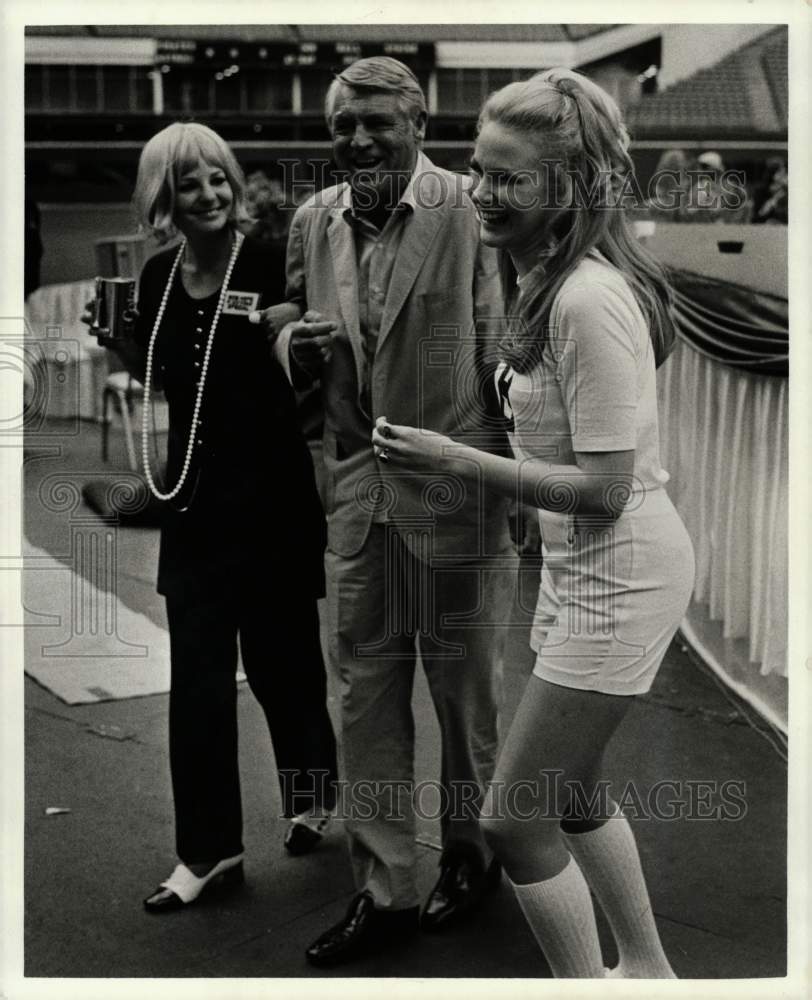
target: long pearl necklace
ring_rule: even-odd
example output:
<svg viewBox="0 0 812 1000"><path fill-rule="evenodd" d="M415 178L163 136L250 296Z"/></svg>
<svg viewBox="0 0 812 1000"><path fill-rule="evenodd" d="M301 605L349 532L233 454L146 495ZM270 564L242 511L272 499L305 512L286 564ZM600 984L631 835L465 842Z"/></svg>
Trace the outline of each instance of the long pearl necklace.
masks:
<svg viewBox="0 0 812 1000"><path fill-rule="evenodd" d="M171 500L180 492L187 478L191 463L208 368L216 330L223 309L230 278L244 239L243 233L237 232L229 261L226 270L208 337L196 394L188 442L181 472L176 486L168 493L161 493L155 485L149 458L149 430L151 410L151 388L154 347L176 273L186 250L186 239L182 242L172 266L153 327L147 351L142 420L142 456L145 475L151 492L158 499L164 501Z"/></svg>

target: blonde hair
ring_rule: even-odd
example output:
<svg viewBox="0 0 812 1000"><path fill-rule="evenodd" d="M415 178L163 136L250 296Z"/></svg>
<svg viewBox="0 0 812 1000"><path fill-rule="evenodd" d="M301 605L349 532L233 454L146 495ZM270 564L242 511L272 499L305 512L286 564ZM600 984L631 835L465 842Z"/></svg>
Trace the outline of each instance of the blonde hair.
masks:
<svg viewBox="0 0 812 1000"><path fill-rule="evenodd" d="M249 221L244 198L245 183L243 173L228 144L213 130L199 123L172 123L152 137L141 152L133 201L134 210L141 227L151 233L159 244L166 243L178 233L174 221L177 186L182 175L202 162L222 170L226 177L233 193L233 202L230 217L233 226Z"/></svg>
<svg viewBox="0 0 812 1000"><path fill-rule="evenodd" d="M623 194L635 171L629 151L629 136L615 101L601 88L582 74L558 67L507 86L489 96L480 113L478 129L491 121L523 134L538 145L540 162L546 160L556 206L563 193L568 202L553 223L553 235L558 244L554 255L544 257L544 266L533 270L523 283L519 304L520 328L501 345L506 357L517 371L526 372L537 364L545 343L542 331L547 327L554 298L566 279L590 250L596 249L623 274L648 322L657 365L663 362L673 347L675 332L671 312L671 292L661 267L642 247L632 233L622 205ZM508 254L502 254L502 278L507 301L516 281Z"/></svg>

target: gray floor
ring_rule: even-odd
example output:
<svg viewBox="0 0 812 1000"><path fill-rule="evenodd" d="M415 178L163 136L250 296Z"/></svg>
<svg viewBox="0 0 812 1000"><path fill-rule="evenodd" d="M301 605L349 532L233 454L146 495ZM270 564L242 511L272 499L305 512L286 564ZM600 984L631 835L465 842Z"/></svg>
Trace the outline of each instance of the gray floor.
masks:
<svg viewBox="0 0 812 1000"><path fill-rule="evenodd" d="M166 758L166 695L71 708L27 678L26 685L25 972L32 977L309 977L317 974L303 960L303 950L321 931L341 917L354 891L339 827L313 855L293 860L283 850L278 796L271 777L272 750L259 709L245 688L239 693L247 884L237 895L165 918L149 917L140 901L174 865L171 803ZM753 712L737 707L706 672L674 644L650 694L638 700L608 749L608 775L617 791L631 781L643 800L659 780L682 782L679 800L702 799L702 786L687 782L744 782L744 815L732 822L715 819L633 820L664 944L679 978L775 977L785 974L785 910L786 766L764 730L747 723ZM423 936L397 950L322 976L463 977L549 977L549 972L505 883L487 907L468 924L440 936ZM81 434L65 436L55 424L31 443L26 469L26 533L32 543L55 554L65 552L66 520L44 509L37 489L44 475L59 469L79 481L99 470L97 427L82 424ZM152 587L157 534L149 528L120 530L119 579L121 599L162 623L164 610ZM438 775L437 729L424 681L418 676L414 700L417 729L416 778L434 778ZM506 660L506 720L515 707L531 666L522 628L510 635ZM425 822L420 829L419 876L421 889L427 894L437 873L436 824ZM613 944L601 923L606 961L613 960ZM69 814L45 816L47 806L69 806ZM114 460L121 468L122 442L114 440Z"/></svg>

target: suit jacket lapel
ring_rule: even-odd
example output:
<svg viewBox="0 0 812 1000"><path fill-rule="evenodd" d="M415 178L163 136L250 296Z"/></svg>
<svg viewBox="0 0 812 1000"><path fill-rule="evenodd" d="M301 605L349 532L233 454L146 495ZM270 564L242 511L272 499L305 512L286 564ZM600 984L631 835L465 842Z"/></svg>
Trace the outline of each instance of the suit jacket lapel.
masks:
<svg viewBox="0 0 812 1000"><path fill-rule="evenodd" d="M365 355L360 329L356 255L352 228L343 218L343 208L337 207L332 210L327 234L330 247L341 316L350 341L354 356L359 389L364 379Z"/></svg>
<svg viewBox="0 0 812 1000"><path fill-rule="evenodd" d="M438 232L444 219L448 205L447 200L437 195L440 178L434 173L423 173L418 194L428 207L417 207L405 221L403 237L398 251L385 303L378 340L379 349L391 329L409 294L420 270L425 262L428 251Z"/></svg>

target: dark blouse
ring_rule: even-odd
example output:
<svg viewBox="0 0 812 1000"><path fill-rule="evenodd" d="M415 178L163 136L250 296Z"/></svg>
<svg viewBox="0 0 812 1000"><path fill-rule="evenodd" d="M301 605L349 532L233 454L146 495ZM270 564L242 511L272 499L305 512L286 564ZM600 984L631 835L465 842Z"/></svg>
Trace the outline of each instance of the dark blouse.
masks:
<svg viewBox="0 0 812 1000"><path fill-rule="evenodd" d="M280 366L273 359L262 327L248 323L248 311L284 301L284 254L246 238L232 273L228 299L215 333L190 469L182 492L165 504L157 588L164 595L198 589L233 588L239 579L253 586L292 586L317 595L323 592L323 558L325 527L310 455L299 426L293 390ZM153 382L164 389L169 407L166 473L160 478L161 458L153 453L150 465L160 491L174 489L183 466L200 372L219 293L195 300L186 293L177 271L162 320L153 355ZM151 257L141 274L137 339L146 350L177 247Z"/></svg>

